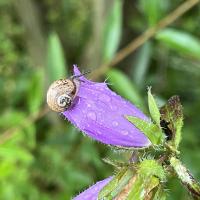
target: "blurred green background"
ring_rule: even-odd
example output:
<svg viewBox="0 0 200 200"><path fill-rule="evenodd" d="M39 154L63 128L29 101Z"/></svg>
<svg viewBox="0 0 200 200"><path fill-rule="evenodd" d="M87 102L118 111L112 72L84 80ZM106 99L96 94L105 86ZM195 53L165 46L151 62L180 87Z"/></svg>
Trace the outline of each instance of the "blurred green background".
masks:
<svg viewBox="0 0 200 200"><path fill-rule="evenodd" d="M81 134L58 114L50 111L46 107L46 92L48 85L54 80L72 75L72 64L78 64L81 70L95 69L107 62L111 61L117 51L127 45L132 40L183 3L185 1L177 0L170 1L152 0L58 0L0 0L0 108L1 112L0 129L0 200L48 200L52 199L67 200L91 184L112 174L114 169L102 161L104 157L126 157L118 152L113 153L111 149L86 137ZM168 27L160 31L150 40L103 75L97 78L102 81L108 78L107 82L111 83L111 88L134 103L146 113L146 90L147 86L152 86L160 106L170 97L175 94L180 96L184 109L185 122L181 147L183 161L192 172L196 178L200 178L200 113L200 5L197 5ZM170 180L168 199L189 199L187 193L177 180Z"/></svg>

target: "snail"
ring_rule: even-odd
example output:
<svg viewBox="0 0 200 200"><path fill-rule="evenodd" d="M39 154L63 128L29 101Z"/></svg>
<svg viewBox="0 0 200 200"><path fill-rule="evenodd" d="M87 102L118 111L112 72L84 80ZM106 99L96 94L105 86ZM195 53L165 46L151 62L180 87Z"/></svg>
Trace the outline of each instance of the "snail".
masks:
<svg viewBox="0 0 200 200"><path fill-rule="evenodd" d="M86 74L92 72L89 70L79 75L74 75L67 79L62 79L54 81L50 86L47 92L47 103L50 109L57 112L63 112L65 111L72 105L73 101L77 95L79 89L80 83L81 80L78 78Z"/></svg>
<svg viewBox="0 0 200 200"><path fill-rule="evenodd" d="M67 110L72 104L77 94L79 87L80 83L76 76L72 77L68 79L62 79L54 81L50 86L47 92L47 103L50 109L57 112L63 112Z"/></svg>

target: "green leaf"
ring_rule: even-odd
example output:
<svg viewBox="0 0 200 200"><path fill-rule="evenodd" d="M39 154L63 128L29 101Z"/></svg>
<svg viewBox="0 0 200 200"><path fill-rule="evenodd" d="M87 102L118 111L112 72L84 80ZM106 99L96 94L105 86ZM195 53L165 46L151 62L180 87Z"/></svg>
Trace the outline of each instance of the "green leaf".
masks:
<svg viewBox="0 0 200 200"><path fill-rule="evenodd" d="M162 166L158 161L152 159L146 160L142 161L139 166L139 170L138 174L139 173L141 177L146 178L144 177L154 176L158 177L161 181L165 181L166 179L166 175L164 170Z"/></svg>
<svg viewBox="0 0 200 200"><path fill-rule="evenodd" d="M179 53L196 58L200 59L200 40L192 35L186 32L170 28L168 28L161 31L156 35L156 39L163 43L173 50L177 51Z"/></svg>
<svg viewBox="0 0 200 200"><path fill-rule="evenodd" d="M133 187L132 185L132 189L128 195L127 200L142 200L146 198L144 197L148 197L150 192L155 188L157 187L159 183L159 179L153 176L151 177L146 177L146 179L142 179L142 178L138 176L136 182L135 180Z"/></svg>
<svg viewBox="0 0 200 200"><path fill-rule="evenodd" d="M35 148L36 144L36 131L35 124L33 123L29 123L29 125L25 127L21 130L23 132L19 134L22 138L22 140L25 144L26 142L26 148L27 146L30 150L31 149Z"/></svg>
<svg viewBox="0 0 200 200"><path fill-rule="evenodd" d="M138 179L134 182L134 186L133 186L131 191L129 193L127 198L125 199L128 200L134 200L132 199L137 200L139 200L144 199L144 195L146 194L142 193L144 194L141 193L144 192L144 186L143 184L145 182L143 182L144 180L139 177L136 178Z"/></svg>
<svg viewBox="0 0 200 200"><path fill-rule="evenodd" d="M137 174L136 181L135 181L129 194L127 200L133 200L131 199L138 200L145 199L151 191L159 185L160 181L165 181L166 179L165 173L163 168L157 161L153 160L144 160L139 164Z"/></svg>
<svg viewBox="0 0 200 200"><path fill-rule="evenodd" d="M163 187L161 185L157 188L157 192L156 190L153 200L166 200L166 195L167 197L166 192L167 191L164 191Z"/></svg>
<svg viewBox="0 0 200 200"><path fill-rule="evenodd" d="M152 123L148 122L136 117L132 116L126 116L126 117L128 120L129 121L137 128L147 136L148 138L152 143L152 144L156 145L160 144L163 140L163 134L160 128L156 125Z"/></svg>
<svg viewBox="0 0 200 200"><path fill-rule="evenodd" d="M0 126L0 128L5 129L10 128L14 126L17 126L23 123L23 122L26 118L27 117L25 113L17 110L10 110L6 112L1 115Z"/></svg>
<svg viewBox="0 0 200 200"><path fill-rule="evenodd" d="M44 95L44 72L41 68L41 70L39 70L34 74L33 74L31 79L29 88L28 93L27 99L29 110L29 112L33 114L34 113L38 112L40 109L40 107L43 102L44 98L43 93Z"/></svg>
<svg viewBox="0 0 200 200"><path fill-rule="evenodd" d="M152 52L153 52L152 45L150 42L146 42L141 48L138 53L137 58L136 56L136 61L132 67L133 69L132 75L134 80L138 87L140 87L140 88L145 85L145 77L148 70L150 60Z"/></svg>
<svg viewBox="0 0 200 200"><path fill-rule="evenodd" d="M67 76L66 67L67 67L66 64L63 50L58 36L55 32L51 33L50 34L48 40L47 59L47 70L50 83L56 80Z"/></svg>
<svg viewBox="0 0 200 200"><path fill-rule="evenodd" d="M123 188L133 176L133 170L127 169L123 169L101 190L98 196L98 198L99 200L104 199L113 199L116 195L120 193L120 192Z"/></svg>
<svg viewBox="0 0 200 200"><path fill-rule="evenodd" d="M130 163L129 162L125 163L127 162L123 162L116 160L112 160L108 158L103 158L102 160L106 163L113 166L117 169L119 169L130 166Z"/></svg>
<svg viewBox="0 0 200 200"><path fill-rule="evenodd" d="M114 177L103 189L99 192L98 199L102 199L107 197L117 186L120 180L123 176L125 174L126 170L120 170L122 171L118 172L118 174L114 176Z"/></svg>
<svg viewBox="0 0 200 200"><path fill-rule="evenodd" d="M153 0L141 0L139 1L140 5L141 10L142 8L143 13L147 19L148 21L149 26L152 26L156 24L161 18L164 14L168 8L169 7L169 3L167 1Z"/></svg>
<svg viewBox="0 0 200 200"><path fill-rule="evenodd" d="M174 148L177 149L181 140L181 131L183 124L183 115L182 106L180 102L180 100L178 96L172 96L168 101L166 105L165 105L160 109L162 126L165 133L169 140L169 144L170 142Z"/></svg>
<svg viewBox="0 0 200 200"><path fill-rule="evenodd" d="M160 114L159 109L153 96L151 93L151 88L149 88L148 91L148 104L150 113L152 118L156 123L159 128L160 126Z"/></svg>
<svg viewBox="0 0 200 200"><path fill-rule="evenodd" d="M122 1L120 0L115 0L109 13L105 22L104 33L103 37L102 52L103 62L109 62L113 57L118 47L121 35L122 17Z"/></svg>
<svg viewBox="0 0 200 200"><path fill-rule="evenodd" d="M144 107L144 103L138 91L136 86L134 84L125 74L118 70L114 69L107 72L107 76L109 77L109 82L111 83L111 87L117 92L121 95L129 100L134 104L139 107Z"/></svg>
<svg viewBox="0 0 200 200"><path fill-rule="evenodd" d="M19 146L15 145L15 146L10 144L6 144L1 146L0 147L0 154L1 158L3 158L7 160L14 161L18 161L16 160L26 163L28 163L32 162L34 158L32 154L31 156L31 153L27 151L27 149L22 148Z"/></svg>

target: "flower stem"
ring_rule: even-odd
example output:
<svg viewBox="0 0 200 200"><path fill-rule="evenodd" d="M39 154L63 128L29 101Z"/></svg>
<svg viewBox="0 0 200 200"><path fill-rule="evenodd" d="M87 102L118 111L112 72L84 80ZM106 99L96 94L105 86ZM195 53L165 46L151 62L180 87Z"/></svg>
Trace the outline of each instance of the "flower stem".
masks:
<svg viewBox="0 0 200 200"><path fill-rule="evenodd" d="M186 167L182 164L180 160L174 157L171 157L170 159L170 163L178 177L186 188L187 188L190 193L193 197L195 199L200 199L200 185L198 181L194 179L194 178Z"/></svg>

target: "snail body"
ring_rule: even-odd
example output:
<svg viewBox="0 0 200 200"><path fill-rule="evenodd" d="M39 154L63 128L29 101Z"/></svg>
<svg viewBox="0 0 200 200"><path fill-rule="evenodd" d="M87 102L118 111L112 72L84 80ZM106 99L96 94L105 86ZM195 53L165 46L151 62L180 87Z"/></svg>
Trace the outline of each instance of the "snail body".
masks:
<svg viewBox="0 0 200 200"><path fill-rule="evenodd" d="M72 78L68 78L70 79L61 79L53 82L50 86L47 92L47 103L50 109L57 112L63 112L65 111L72 105L73 101L77 94L79 87L80 83L78 79Z"/></svg>

